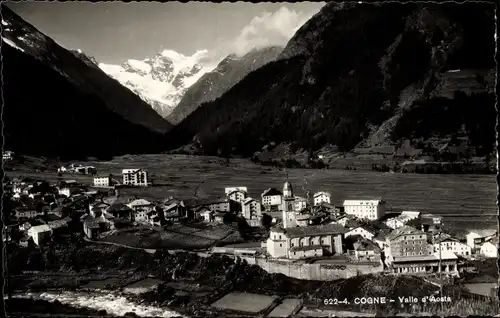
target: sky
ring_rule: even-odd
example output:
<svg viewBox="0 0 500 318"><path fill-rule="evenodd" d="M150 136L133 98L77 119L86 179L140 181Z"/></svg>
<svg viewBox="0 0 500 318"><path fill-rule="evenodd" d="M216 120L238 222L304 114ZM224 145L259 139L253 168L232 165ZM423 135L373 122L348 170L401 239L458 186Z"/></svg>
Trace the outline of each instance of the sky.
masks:
<svg viewBox="0 0 500 318"><path fill-rule="evenodd" d="M102 63L118 64L128 59L143 59L151 57L165 49L173 50L185 55L191 55L200 50L207 49L218 60L231 53L241 55L255 48L276 45L285 45L295 32L302 25L326 3L315 2L287 3L253 3L243 2L231 3L189 2L185 3L175 2L160 3L154 2L110 2L106 3L74 2L7 2L7 6L39 30L52 38L59 44L69 49L80 49L92 56Z"/></svg>

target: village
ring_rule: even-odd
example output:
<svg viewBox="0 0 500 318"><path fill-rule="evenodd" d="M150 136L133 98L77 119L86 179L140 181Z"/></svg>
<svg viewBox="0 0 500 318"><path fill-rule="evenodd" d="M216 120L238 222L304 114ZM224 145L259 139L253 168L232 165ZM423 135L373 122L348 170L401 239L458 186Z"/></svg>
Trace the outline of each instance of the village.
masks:
<svg viewBox="0 0 500 318"><path fill-rule="evenodd" d="M70 241L76 236L94 247L114 245L119 248L155 253L160 251L194 253L201 257L228 257L234 261L257 266L269 274L282 274L293 279L309 281L333 281L358 277L400 277L404 279L416 276L438 286L451 284L459 278L471 294L488 299L497 294L497 274L483 272L484 264L493 264L498 256L498 236L495 230L471 230L463 236L448 233L443 216L415 211L392 211L385 200L379 197L349 197L340 202L334 202L328 188L307 191L304 197L297 195L287 176L281 186L261 190L260 197L249 195L254 192L243 184L221 185L220 196L213 198L174 197L166 192L163 200L152 200L147 191L163 191L164 186L156 184L159 180L149 173L147 168L120 167L121 174L98 171L94 166L71 163L45 172L38 172L30 178L9 174L4 180L4 216L6 220L4 242L8 240L9 250L45 250L55 243ZM267 313L268 317L282 316L281 312L303 312L309 315L320 309L311 309L312 304L299 297L288 298L233 292L214 297L208 307L223 312ZM153 278L146 278L136 284L154 283L156 287L160 282ZM4 161L13 160L4 153ZM124 284L135 276L123 279ZM111 277L98 284L115 279Z"/></svg>
<svg viewBox="0 0 500 318"><path fill-rule="evenodd" d="M97 240L112 233L119 236L120 230L149 227L161 231L177 224L198 222L214 227L234 224L243 220L249 228L265 228L268 236L248 242L210 247L209 252L247 258L255 264L259 264L258 258L266 259L268 270L287 274L295 278L328 280L337 277L349 277L357 274L381 272L399 274L460 276L461 272L471 270L468 260L498 258L498 239L496 231L480 230L469 232L465 238L457 238L443 231L443 217L412 211L386 212L386 202L381 198L348 198L340 204L331 201L331 194L322 190L303 198L295 195L292 184L286 180L282 189L270 188L263 191L260 198L249 197L246 186L226 187L219 198L212 200L197 200L168 197L160 202L154 202L138 197L119 200L121 189L128 187L145 187L152 186L146 169L122 169L122 176L98 175L95 167L72 164L58 169L58 175L79 174L93 175L93 184L86 185L67 178L53 185L45 181L13 178L7 181L5 188L12 204L11 218L14 225L8 226L8 240L15 240L21 248L31 244L42 246L52 239L57 239L57 234L72 231L82 231L88 240ZM324 266L335 264L331 273L311 276L281 269L272 269L268 264L273 261L305 262ZM345 269L356 265L356 270L339 274L339 269Z"/></svg>

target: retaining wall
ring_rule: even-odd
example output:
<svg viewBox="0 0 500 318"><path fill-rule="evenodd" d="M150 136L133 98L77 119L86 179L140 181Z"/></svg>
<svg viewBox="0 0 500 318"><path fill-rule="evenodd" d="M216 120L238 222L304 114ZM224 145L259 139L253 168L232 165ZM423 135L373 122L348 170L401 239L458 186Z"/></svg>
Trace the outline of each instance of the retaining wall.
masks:
<svg viewBox="0 0 500 318"><path fill-rule="evenodd" d="M380 273L384 270L382 264L358 264L348 263L335 265L317 264L309 264L300 262L273 260L263 258L259 258L240 256L240 258L246 260L247 263L251 265L257 265L269 273L279 273L294 278L306 280L333 281L332 280L347 278L363 274Z"/></svg>

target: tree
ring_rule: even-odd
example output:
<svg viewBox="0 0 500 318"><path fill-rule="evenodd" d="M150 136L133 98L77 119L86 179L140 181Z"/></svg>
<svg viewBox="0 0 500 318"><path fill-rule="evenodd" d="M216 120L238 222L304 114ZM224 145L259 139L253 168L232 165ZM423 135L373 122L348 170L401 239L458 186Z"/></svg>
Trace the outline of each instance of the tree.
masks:
<svg viewBox="0 0 500 318"><path fill-rule="evenodd" d="M272 217L269 215L265 213L263 213L261 220L261 224L264 228L269 229L272 223Z"/></svg>

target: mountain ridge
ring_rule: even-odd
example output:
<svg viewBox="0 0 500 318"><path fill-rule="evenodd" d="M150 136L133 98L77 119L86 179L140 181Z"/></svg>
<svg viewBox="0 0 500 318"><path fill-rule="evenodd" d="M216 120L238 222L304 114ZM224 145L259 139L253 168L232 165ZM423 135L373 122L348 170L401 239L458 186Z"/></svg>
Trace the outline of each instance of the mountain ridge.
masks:
<svg viewBox="0 0 500 318"><path fill-rule="evenodd" d="M494 141L494 100L491 75L494 68L494 29L493 8L485 4L436 5L396 4L332 4L326 5L296 33L276 60L251 73L215 101L204 103L172 130L177 138L172 144L187 151L203 154L252 156L271 143L290 143L294 149L317 150L329 145L334 145L343 151L352 150L378 132L380 137L372 143L395 145L405 139L426 143L435 137L442 140L463 135L471 140L472 146L480 153L491 152ZM433 125L431 131L426 131L425 123L432 123L432 116L422 114L410 121L413 108L425 108L434 103L439 108L461 109L462 113L451 112L446 130ZM455 70L464 78L459 86L455 87L449 73ZM486 105L473 110L473 105L481 100ZM440 97L451 101L447 105L439 103ZM482 121L488 123L482 128L476 125ZM408 129L400 129L404 122ZM387 131L378 131L385 126Z"/></svg>
<svg viewBox="0 0 500 318"><path fill-rule="evenodd" d="M241 80L248 74L275 59L284 48L280 46L270 46L268 47L252 50L239 58L236 54L230 54L225 58L211 71L206 73L195 83L187 89L180 101L167 118L169 122L175 125L181 122L184 118L190 114L200 105L205 102L215 100Z"/></svg>
<svg viewBox="0 0 500 318"><path fill-rule="evenodd" d="M91 59L74 51L66 50L2 4L2 64L4 105L3 112L5 148L25 154L53 157L80 158L91 156L100 158L129 153L160 152L166 147L164 134L173 127L157 114L141 99L100 70Z"/></svg>

